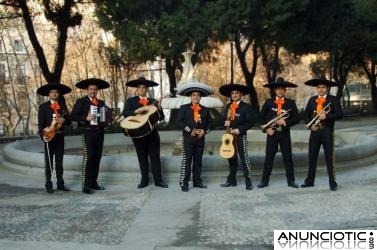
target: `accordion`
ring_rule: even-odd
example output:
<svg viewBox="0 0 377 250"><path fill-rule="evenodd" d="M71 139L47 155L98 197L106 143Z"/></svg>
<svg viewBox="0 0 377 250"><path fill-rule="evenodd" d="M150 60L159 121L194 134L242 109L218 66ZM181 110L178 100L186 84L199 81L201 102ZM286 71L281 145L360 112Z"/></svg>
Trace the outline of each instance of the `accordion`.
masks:
<svg viewBox="0 0 377 250"><path fill-rule="evenodd" d="M106 106L102 106L100 107L92 105L91 104L90 109L91 114L95 115L97 118L96 120L90 121L90 125L110 125L112 121L112 109Z"/></svg>

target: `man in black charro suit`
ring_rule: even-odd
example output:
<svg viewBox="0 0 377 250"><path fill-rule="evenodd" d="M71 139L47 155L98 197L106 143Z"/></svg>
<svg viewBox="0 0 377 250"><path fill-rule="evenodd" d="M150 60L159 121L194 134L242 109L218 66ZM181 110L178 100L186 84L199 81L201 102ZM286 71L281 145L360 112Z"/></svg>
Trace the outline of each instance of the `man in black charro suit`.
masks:
<svg viewBox="0 0 377 250"><path fill-rule="evenodd" d="M308 124L314 117L318 115L320 121L318 125L312 125L308 128L311 129L309 141L309 164L308 175L301 187L305 188L314 186L315 175L319 151L321 145L323 146L329 179L330 190L333 191L337 190L337 185L335 173L334 158L334 128L335 120L342 119L343 115L342 109L339 101L336 97L329 94L330 87L337 86L337 83L321 78L319 79L313 79L305 82L306 85L313 86L317 88L318 95L313 96L309 99L305 109L305 123ZM325 109L328 104L328 108L329 109Z"/></svg>
<svg viewBox="0 0 377 250"><path fill-rule="evenodd" d="M254 124L251 106L241 100L242 95L250 94L250 88L244 85L236 84L229 84L221 86L219 90L222 95L231 98L231 102L224 107L223 118L225 121L224 126L230 126L230 132L236 136L237 142L238 154L240 157L245 179L246 190L252 190L251 168L248 155L248 151L247 130L251 128ZM229 174L225 183L220 185L223 187L237 186L236 174L238 169L237 156L228 160L229 166Z"/></svg>
<svg viewBox="0 0 377 250"><path fill-rule="evenodd" d="M160 138L156 127L150 133L143 137L137 138L132 138L137 154L141 175L141 180L137 187L139 188L143 188L149 185L149 160L150 160L155 186L164 188L168 188L168 185L163 181L161 171L160 148ZM147 97L147 92L149 87L158 86L158 83L148 80L143 77L132 81L129 81L126 85L129 87L133 87L137 88L137 95L128 99L125 103L122 115L125 117L136 115L135 110L144 106L151 105L156 105L158 109L160 120L164 120L164 114L159 101Z"/></svg>
<svg viewBox="0 0 377 250"><path fill-rule="evenodd" d="M282 78L277 78L275 82L263 85L266 87L273 89L276 96L266 100L261 110L261 117L264 124L268 123L271 120L287 111L288 118L284 119L278 119L272 127L267 127L263 132L267 132L265 159L263 173L261 181L258 185L258 188L263 188L269 185L269 181L273 166L274 159L279 145L282 154L285 167L287 182L288 186L295 188L299 188L295 182L294 169L294 165L292 157L292 150L291 143L290 128L299 122L298 111L294 100L285 97L286 88L288 87L295 88L297 85L286 81Z"/></svg>
<svg viewBox="0 0 377 250"><path fill-rule="evenodd" d="M214 92L206 85L199 83L186 83L182 88L178 89L177 94L189 96L191 100L190 103L182 105L179 110L177 121L178 126L182 129L183 139L183 146L181 171L180 186L183 192L187 192L188 190L191 172L191 166L192 164L193 182L193 187L202 188L207 188L207 186L202 183L201 175L202 165L202 159L205 143L205 135L209 133L212 123L212 119L208 108L200 104L201 97L210 95Z"/></svg>
<svg viewBox="0 0 377 250"><path fill-rule="evenodd" d="M98 90L107 88L111 85L102 79L90 78L76 83L76 87L86 90L87 95L77 100L74 105L71 115L71 119L78 122L78 126L81 128L82 136L83 151L84 153L83 158L81 179L82 185L82 192L88 194L93 194L93 190L104 190L105 188L99 185L97 181L99 173L99 168L101 159L104 140L104 128L106 124L98 122L98 118L95 114L95 109L105 106L105 102L97 98Z"/></svg>
<svg viewBox="0 0 377 250"><path fill-rule="evenodd" d="M64 185L63 172L64 140L64 127L70 123L69 117L69 113L64 102L59 102L59 97L72 91L70 88L63 84L51 83L41 86L37 91L37 93L43 96L48 96L49 100L39 106L38 115L38 128L39 134L44 143L45 169L45 177L46 179L45 186L47 193L53 193L53 185L51 180L53 168L53 160L55 155L55 167L57 182L57 189L64 191L71 191ZM56 134L51 133L52 129Z"/></svg>

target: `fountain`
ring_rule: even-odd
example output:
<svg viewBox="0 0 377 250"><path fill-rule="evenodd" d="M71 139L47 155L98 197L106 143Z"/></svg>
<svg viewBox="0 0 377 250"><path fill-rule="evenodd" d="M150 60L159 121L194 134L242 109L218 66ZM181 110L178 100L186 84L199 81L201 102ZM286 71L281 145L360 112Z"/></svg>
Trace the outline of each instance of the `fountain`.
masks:
<svg viewBox="0 0 377 250"><path fill-rule="evenodd" d="M114 183L135 182L140 176L137 157L131 139L121 134L105 134L104 151L101 163L100 172L101 181ZM377 139L365 133L346 130L337 130L335 138L335 146L337 169L341 168L360 167L375 163L377 156ZM28 177L39 177L43 183L44 167L43 142L38 138L14 142L6 145L3 150L3 157L0 156L0 166ZM164 175L172 182L178 183L182 158L180 148L181 131L161 131L160 135L161 139L161 158ZM228 161L219 157L218 152L223 131L212 131L206 138L206 145L203 157L203 177L211 180L224 179L228 172ZM72 179L76 182L80 181L82 159L81 148L81 136L66 136L66 152L64 159L64 175L66 180ZM254 174L261 174L264 162L266 134L261 133L260 128L248 131L249 147L249 154ZM295 164L295 171L306 173L308 160L307 154L309 131L305 130L295 130L292 137L293 157ZM191 63L192 51L187 51L183 53L185 59L182 77L177 85L178 89L188 83L197 82L194 78L194 68ZM190 102L190 97L178 96L174 98L164 99L162 103L163 108L177 109L183 104ZM222 107L224 103L213 97L203 97L200 103L210 108ZM274 174L284 172L282 157L279 153L276 157ZM318 162L318 168L326 171L324 158L321 152Z"/></svg>

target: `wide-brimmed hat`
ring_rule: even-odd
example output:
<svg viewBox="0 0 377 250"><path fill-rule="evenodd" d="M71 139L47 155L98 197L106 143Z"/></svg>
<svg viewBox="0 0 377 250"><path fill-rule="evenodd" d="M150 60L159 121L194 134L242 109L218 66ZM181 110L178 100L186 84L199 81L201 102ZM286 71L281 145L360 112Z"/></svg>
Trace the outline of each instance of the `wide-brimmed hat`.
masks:
<svg viewBox="0 0 377 250"><path fill-rule="evenodd" d="M294 88L298 86L295 84L284 80L284 78L280 77L278 77L275 81L267 84L263 85L263 87L272 88L272 89L280 87L287 88Z"/></svg>
<svg viewBox="0 0 377 250"><path fill-rule="evenodd" d="M183 85L177 89L177 94L180 95L189 96L194 92L199 92L203 97L206 96L213 94L213 91L211 87L205 84L201 83L197 83L193 82L195 83L188 83Z"/></svg>
<svg viewBox="0 0 377 250"><path fill-rule="evenodd" d="M327 78L321 77L323 78L317 78L306 81L304 84L309 86L313 86L315 87L321 84L326 85L328 87L332 87L337 86L339 85L335 82L330 80L325 79Z"/></svg>
<svg viewBox="0 0 377 250"><path fill-rule="evenodd" d="M44 96L48 96L51 90L58 90L60 95L64 95L70 92L71 92L71 88L63 84L59 83L49 83L44 85L43 85L37 89L37 94Z"/></svg>
<svg viewBox="0 0 377 250"><path fill-rule="evenodd" d="M133 80L130 81L126 83L126 86L131 87L138 87L140 85L145 85L147 87L154 87L159 85L159 84L153 81L149 80L145 79L147 78L141 77L140 78Z"/></svg>
<svg viewBox="0 0 377 250"><path fill-rule="evenodd" d="M231 97L231 92L234 91L240 91L242 94L243 95L249 94L251 92L251 88L247 86L239 84L228 84L221 86L219 89L220 94L227 97Z"/></svg>
<svg viewBox="0 0 377 250"><path fill-rule="evenodd" d="M81 81L75 84L76 87L82 89L87 89L89 85L96 85L98 89L105 89L111 86L110 85L107 81L101 79L95 78L90 78Z"/></svg>

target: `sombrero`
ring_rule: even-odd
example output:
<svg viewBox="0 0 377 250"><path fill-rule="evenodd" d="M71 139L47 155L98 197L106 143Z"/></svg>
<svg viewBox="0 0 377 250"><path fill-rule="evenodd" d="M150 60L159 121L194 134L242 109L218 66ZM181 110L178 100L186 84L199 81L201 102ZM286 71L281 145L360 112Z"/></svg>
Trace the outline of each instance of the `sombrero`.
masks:
<svg viewBox="0 0 377 250"><path fill-rule="evenodd" d="M286 81L282 77L278 77L275 81L267 84L263 85L263 87L272 88L284 87L285 88L296 88L297 86L296 84Z"/></svg>
<svg viewBox="0 0 377 250"><path fill-rule="evenodd" d="M89 85L96 85L98 89L105 89L111 86L110 85L107 81L101 79L95 78L90 78L81 81L75 84L76 87L82 89L87 89Z"/></svg>
<svg viewBox="0 0 377 250"><path fill-rule="evenodd" d="M148 87L154 87L159 85L159 84L153 81L149 80L145 79L147 78L141 77L140 78L133 80L130 81L126 83L126 86L133 87L138 87L140 85L144 85Z"/></svg>
<svg viewBox="0 0 377 250"><path fill-rule="evenodd" d="M221 86L219 89L220 94L227 97L231 97L231 92L234 91L240 91L242 94L243 95L249 94L251 92L251 88L250 88L247 86L239 84L228 84Z"/></svg>
<svg viewBox="0 0 377 250"><path fill-rule="evenodd" d="M309 86L313 86L315 87L321 84L323 84L327 86L327 87L331 87L338 86L338 84L336 82L328 80L325 78L315 78L317 79L312 79L305 82L304 84Z"/></svg>
<svg viewBox="0 0 377 250"><path fill-rule="evenodd" d="M211 87L205 84L196 82L192 83L189 83L185 84L179 88L177 90L177 94L180 95L189 96L194 92L199 92L203 97L206 96L213 94L213 91Z"/></svg>
<svg viewBox="0 0 377 250"><path fill-rule="evenodd" d="M51 90L58 90L60 94L60 95L64 95L70 92L71 92L71 88L63 84L57 83L50 83L43 85L37 89L37 94L44 96L48 96Z"/></svg>

